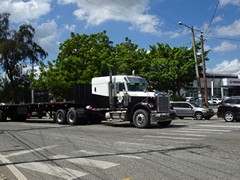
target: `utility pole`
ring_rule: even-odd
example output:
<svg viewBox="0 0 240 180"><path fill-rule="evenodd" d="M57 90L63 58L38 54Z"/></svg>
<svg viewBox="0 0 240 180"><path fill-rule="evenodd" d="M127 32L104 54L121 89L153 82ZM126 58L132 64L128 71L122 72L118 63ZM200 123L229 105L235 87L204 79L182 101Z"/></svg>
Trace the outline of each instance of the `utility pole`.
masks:
<svg viewBox="0 0 240 180"><path fill-rule="evenodd" d="M201 33L200 37L201 45L201 49L202 51L201 56L202 60L203 74L204 89L204 93L205 105L208 109L209 106L208 101L208 92L207 88L206 73L205 59L204 56L204 43L203 34Z"/></svg>
<svg viewBox="0 0 240 180"><path fill-rule="evenodd" d="M194 54L195 66L196 76L197 82L198 96L199 102L199 104L202 108L202 99L201 88L201 84L199 74L198 64L197 60L196 47L195 38L193 26L191 27L192 37L192 42Z"/></svg>
<svg viewBox="0 0 240 180"><path fill-rule="evenodd" d="M199 73L198 64L197 58L196 47L195 38L194 29L192 25L191 27L181 22L177 23L180 25L183 25L188 28L191 29L192 37L192 43L194 56L195 64L195 70L196 74L197 86L198 96L199 104L202 108L203 104L202 99L201 89L201 85Z"/></svg>

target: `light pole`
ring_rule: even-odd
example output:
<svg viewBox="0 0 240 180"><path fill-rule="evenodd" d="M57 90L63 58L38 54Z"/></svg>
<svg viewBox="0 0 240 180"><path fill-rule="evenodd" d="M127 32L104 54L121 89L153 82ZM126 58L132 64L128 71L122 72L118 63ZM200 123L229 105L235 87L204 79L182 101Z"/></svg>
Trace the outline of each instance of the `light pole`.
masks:
<svg viewBox="0 0 240 180"><path fill-rule="evenodd" d="M196 47L195 39L194 30L193 26L191 26L191 27L181 22L177 23L180 25L182 25L190 29L191 29L192 37L192 43L194 56L195 64L196 77L197 81L198 97L199 103L201 107L202 105L202 101L201 86L199 74L198 64L197 60Z"/></svg>

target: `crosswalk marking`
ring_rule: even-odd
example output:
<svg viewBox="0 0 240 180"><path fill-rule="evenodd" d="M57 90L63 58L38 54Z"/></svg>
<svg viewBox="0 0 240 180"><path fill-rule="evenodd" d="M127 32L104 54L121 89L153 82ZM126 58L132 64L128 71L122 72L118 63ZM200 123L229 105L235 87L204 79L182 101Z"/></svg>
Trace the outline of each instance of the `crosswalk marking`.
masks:
<svg viewBox="0 0 240 180"><path fill-rule="evenodd" d="M56 155L58 156L54 156L50 158L58 159L57 158L66 160L73 163L83 165L95 167L103 169L107 169L118 165L120 164L105 161L89 159L90 158L76 158L72 159L72 157L68 156L60 155Z"/></svg>
<svg viewBox="0 0 240 180"><path fill-rule="evenodd" d="M197 126L207 127L211 127L224 128L240 128L240 125L232 125L232 126L225 124L227 125L212 125L208 124L210 125L199 125Z"/></svg>
<svg viewBox="0 0 240 180"><path fill-rule="evenodd" d="M181 132L188 133L196 133L196 132L197 131L191 130L172 130L170 131L176 132L183 133ZM222 134L222 132L214 132L210 131L212 132L206 131L202 132L197 132L197 133L205 133L203 134L209 133L213 133Z"/></svg>
<svg viewBox="0 0 240 180"><path fill-rule="evenodd" d="M128 158L137 159L141 159L143 158L139 156L127 155L118 155L118 156Z"/></svg>
<svg viewBox="0 0 240 180"><path fill-rule="evenodd" d="M58 145L54 145L52 146L48 146L40 148L33 149L20 151L18 152L12 153L4 156L7 157L16 156L30 153L38 151L43 151L41 150L52 148L57 146Z"/></svg>
<svg viewBox="0 0 240 180"><path fill-rule="evenodd" d="M203 129L191 128L193 129L189 128L187 129L183 129L185 130L189 130L198 131L211 132L229 132L232 130L227 130L213 129Z"/></svg>
<svg viewBox="0 0 240 180"><path fill-rule="evenodd" d="M2 163L6 163L10 164L5 166L13 173L13 175L19 180L27 180L27 178L13 165L11 165L12 162L7 159L2 155L0 153L0 160Z"/></svg>
<svg viewBox="0 0 240 180"><path fill-rule="evenodd" d="M206 137L206 135L194 134L184 134L170 133L158 133L156 134L169 135L173 135L180 136L178 135L185 136L189 136L202 137Z"/></svg>
<svg viewBox="0 0 240 180"><path fill-rule="evenodd" d="M88 173L67 168L65 168L54 165L48 163L38 162L32 162L28 163L18 164L17 167L18 167L35 171L42 173L48 174L54 176L60 177L66 179L73 179L87 175Z"/></svg>
<svg viewBox="0 0 240 180"><path fill-rule="evenodd" d="M86 153L84 154L97 155L101 155L99 154L103 155L101 154L106 155L114 155L122 157L130 158L135 159L141 159L143 158L139 156L127 155L123 154L125 155L119 155L116 153L101 153L93 151L81 150L77 152L79 152Z"/></svg>
<svg viewBox="0 0 240 180"><path fill-rule="evenodd" d="M163 136L158 136L146 135L143 137L152 138L161 138L165 139L163 138L168 139L183 140L201 140L204 138L197 138L183 137L177 137Z"/></svg>

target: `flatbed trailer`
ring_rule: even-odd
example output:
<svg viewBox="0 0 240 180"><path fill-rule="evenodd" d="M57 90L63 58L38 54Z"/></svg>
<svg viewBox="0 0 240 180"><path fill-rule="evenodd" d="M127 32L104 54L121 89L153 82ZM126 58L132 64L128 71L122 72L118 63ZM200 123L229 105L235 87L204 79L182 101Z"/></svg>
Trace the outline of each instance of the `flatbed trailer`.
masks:
<svg viewBox="0 0 240 180"><path fill-rule="evenodd" d="M7 117L15 121L23 121L27 119L33 112L41 113L42 112L47 112L53 115L56 112L60 109L66 110L70 108L74 108L78 106L77 104L72 101L68 101L70 102L49 102L37 103L17 104L1 104L0 107L0 121L6 121L7 119Z"/></svg>
<svg viewBox="0 0 240 180"><path fill-rule="evenodd" d="M52 116L54 121L59 124L68 124L72 125L92 123L97 124L104 120L115 120L128 121L133 124L138 128L146 128L150 126L151 122L156 122L161 126L168 126L175 117L175 112L170 107L170 99L168 94L155 91L153 92L146 91L147 80L141 77L137 76L118 75L120 76L109 76L92 78L92 84L81 84L74 87L74 101L58 102L32 103L26 104L0 104L0 121L5 121L8 119L15 121L25 121L32 112L47 112Z"/></svg>

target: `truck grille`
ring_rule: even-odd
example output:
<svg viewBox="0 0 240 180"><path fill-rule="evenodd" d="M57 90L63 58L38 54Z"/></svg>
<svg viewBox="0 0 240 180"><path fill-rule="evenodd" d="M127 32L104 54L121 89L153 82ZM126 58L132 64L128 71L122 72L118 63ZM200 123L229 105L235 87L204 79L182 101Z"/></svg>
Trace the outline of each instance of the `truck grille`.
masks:
<svg viewBox="0 0 240 180"><path fill-rule="evenodd" d="M157 111L160 112L169 112L170 108L170 101L168 96L159 96L155 97L157 98Z"/></svg>

